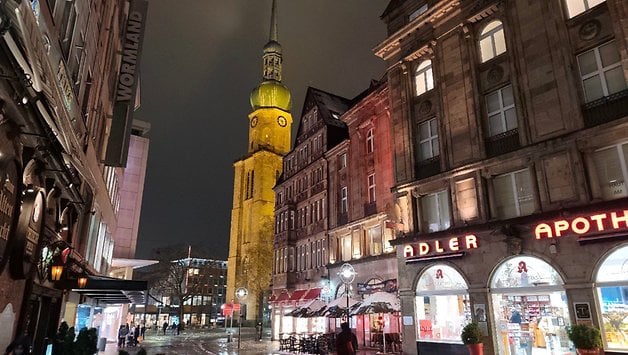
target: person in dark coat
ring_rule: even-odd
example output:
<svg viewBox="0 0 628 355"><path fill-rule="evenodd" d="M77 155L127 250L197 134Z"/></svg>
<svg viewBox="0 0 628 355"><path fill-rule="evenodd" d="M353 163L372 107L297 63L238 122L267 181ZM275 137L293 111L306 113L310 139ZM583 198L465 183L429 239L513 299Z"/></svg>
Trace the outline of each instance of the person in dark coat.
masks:
<svg viewBox="0 0 628 355"><path fill-rule="evenodd" d="M126 337L128 333L128 331L125 325L121 325L118 332L118 347L124 347L126 342Z"/></svg>
<svg viewBox="0 0 628 355"><path fill-rule="evenodd" d="M163 327L163 335L166 335L166 331L168 327L168 322L164 322Z"/></svg>
<svg viewBox="0 0 628 355"><path fill-rule="evenodd" d="M357 338L351 331L348 323L345 322L340 325L342 330L336 338L336 349L338 355L355 355L357 351L358 347L358 343Z"/></svg>

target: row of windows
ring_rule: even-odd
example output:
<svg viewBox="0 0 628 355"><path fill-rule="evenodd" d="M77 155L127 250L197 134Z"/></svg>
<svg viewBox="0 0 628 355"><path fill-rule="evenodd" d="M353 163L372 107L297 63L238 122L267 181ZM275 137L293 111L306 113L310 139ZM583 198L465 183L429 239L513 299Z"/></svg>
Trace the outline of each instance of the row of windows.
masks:
<svg viewBox="0 0 628 355"><path fill-rule="evenodd" d="M323 219L325 215L325 199L323 198L315 201L301 208L297 209L296 214L296 228L303 228L310 224L315 223ZM280 213L276 216L275 227L275 233L279 233L288 230L295 230L295 211L285 211Z"/></svg>
<svg viewBox="0 0 628 355"><path fill-rule="evenodd" d="M372 173L367 175L366 182L366 188L368 199L368 203L375 203L377 198L376 189L376 174ZM348 186L344 186L340 188L339 194L340 206L339 213L343 214L348 212Z"/></svg>
<svg viewBox="0 0 628 355"><path fill-rule="evenodd" d="M288 272L301 271L323 267L327 264L326 241L327 240L322 239L299 245L294 248L288 247L275 250L274 261L274 274L280 274Z"/></svg>
<svg viewBox="0 0 628 355"><path fill-rule="evenodd" d="M335 246L330 252L331 262L342 261L349 261L353 259L358 259L367 256L374 256L395 251L393 247L390 243L393 237L393 235L390 229L382 229L382 226L378 225L360 232L337 237L334 242Z"/></svg>
<svg viewBox="0 0 628 355"><path fill-rule="evenodd" d="M624 78L619 55L615 41L610 41L587 51L577 56L580 74L586 100L588 102L601 98L626 89L626 82ZM512 131L518 127L518 122L512 85L509 84L485 95L484 100L486 109L486 137L494 137L506 132ZM418 143L418 152L419 162L439 156L438 124L435 117L419 124L417 137ZM420 77L417 81L423 82L425 78L425 66L418 72ZM422 62L419 67L426 63L430 60Z"/></svg>
<svg viewBox="0 0 628 355"><path fill-rule="evenodd" d="M322 134L319 134L310 141L305 142L301 147L289 156L284 159L284 172L292 172L301 165L307 163L310 159L310 152L315 155L321 153L323 149L323 138Z"/></svg>
<svg viewBox="0 0 628 355"><path fill-rule="evenodd" d="M523 169L496 176L490 180L489 187L490 200L492 202L491 213L492 218L505 219L532 214L536 210L538 195L534 184L535 176L529 168ZM599 185L603 199L609 200L628 196L626 185L628 178L628 141L601 149L593 153L592 159L594 166L591 171ZM419 224L419 230L424 233L436 232L450 228L452 224L452 208L448 190L441 190L416 198L416 219Z"/></svg>

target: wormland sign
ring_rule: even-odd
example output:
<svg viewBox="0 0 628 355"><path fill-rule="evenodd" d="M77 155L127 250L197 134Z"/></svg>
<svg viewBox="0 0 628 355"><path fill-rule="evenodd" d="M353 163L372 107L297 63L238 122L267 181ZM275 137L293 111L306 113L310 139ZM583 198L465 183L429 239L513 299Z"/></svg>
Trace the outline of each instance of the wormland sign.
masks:
<svg viewBox="0 0 628 355"><path fill-rule="evenodd" d="M116 87L116 94L112 120L111 131L109 138L105 160L106 165L125 167L128 153L128 148L132 125L133 112L135 107L135 98L139 75L139 68L144 34L146 23L146 16L148 4L146 0L132 0L130 6L124 37L122 56Z"/></svg>

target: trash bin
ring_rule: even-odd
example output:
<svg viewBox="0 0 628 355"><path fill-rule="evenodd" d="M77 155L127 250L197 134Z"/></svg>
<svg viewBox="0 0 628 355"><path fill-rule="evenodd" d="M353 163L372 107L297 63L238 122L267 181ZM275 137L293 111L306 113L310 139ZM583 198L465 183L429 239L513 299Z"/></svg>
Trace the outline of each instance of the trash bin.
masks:
<svg viewBox="0 0 628 355"><path fill-rule="evenodd" d="M231 332L227 332L227 342L232 342L232 336Z"/></svg>
<svg viewBox="0 0 628 355"><path fill-rule="evenodd" d="M97 347L99 351L105 351L106 346L107 338L103 337L100 337L98 342Z"/></svg>

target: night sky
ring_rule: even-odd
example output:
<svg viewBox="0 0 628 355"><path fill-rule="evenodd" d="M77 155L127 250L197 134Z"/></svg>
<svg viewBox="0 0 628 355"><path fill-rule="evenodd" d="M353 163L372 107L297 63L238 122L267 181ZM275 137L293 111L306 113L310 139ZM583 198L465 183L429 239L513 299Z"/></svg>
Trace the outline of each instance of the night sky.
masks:
<svg viewBox="0 0 628 355"><path fill-rule="evenodd" d="M214 258L227 258L233 187L233 162L246 154L248 135L249 94L262 78L262 48L268 39L271 0L150 0L141 69L141 108L134 116L151 123L149 156L137 249L137 258L147 258L155 247L178 243L204 244L211 248ZM372 53L372 48L385 38L385 25L379 18L389 0L278 0L279 41L283 48L283 81L292 92L294 125L296 129L307 87L311 86L350 98L367 88L371 79L381 79L385 69L384 62Z"/></svg>

